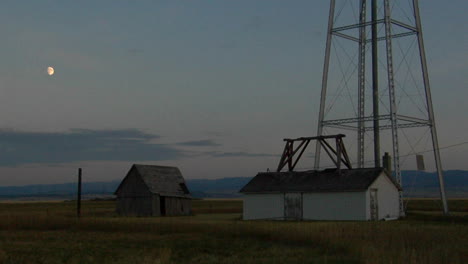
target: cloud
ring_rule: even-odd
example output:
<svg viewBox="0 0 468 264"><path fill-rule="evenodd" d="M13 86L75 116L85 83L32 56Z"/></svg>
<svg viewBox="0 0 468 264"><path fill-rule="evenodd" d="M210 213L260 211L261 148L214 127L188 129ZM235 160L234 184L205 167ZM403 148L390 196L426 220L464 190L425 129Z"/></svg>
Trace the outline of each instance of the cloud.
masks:
<svg viewBox="0 0 468 264"><path fill-rule="evenodd" d="M185 155L182 152L168 145L152 143L156 138L157 140L161 136L145 133L135 129L113 130L95 130L73 129L66 132L53 133L49 132L25 132L0 130L0 166L16 166L31 163L46 163L50 164L83 161L120 161L143 160L175 160Z"/></svg>
<svg viewBox="0 0 468 264"><path fill-rule="evenodd" d="M208 139L208 140L189 141L184 142L176 143L176 145L187 146L198 146L202 147L207 146L220 146L222 145L215 142L212 140Z"/></svg>
<svg viewBox="0 0 468 264"><path fill-rule="evenodd" d="M222 137L227 135L228 134L224 131L209 130L202 132L206 135L217 137Z"/></svg>
<svg viewBox="0 0 468 264"><path fill-rule="evenodd" d="M128 51L127 52L132 56L134 56L144 53L144 50L143 49L135 48L130 48L126 50Z"/></svg>
<svg viewBox="0 0 468 264"><path fill-rule="evenodd" d="M279 157L279 155L275 154L257 153L237 152L206 152L205 155L208 155L214 157Z"/></svg>

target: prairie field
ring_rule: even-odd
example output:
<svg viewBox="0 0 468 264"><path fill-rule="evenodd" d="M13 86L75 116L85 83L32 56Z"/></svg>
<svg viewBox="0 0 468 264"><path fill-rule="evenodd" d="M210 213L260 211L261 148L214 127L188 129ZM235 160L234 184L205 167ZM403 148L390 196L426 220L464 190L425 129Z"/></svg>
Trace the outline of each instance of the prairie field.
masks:
<svg viewBox="0 0 468 264"><path fill-rule="evenodd" d="M193 216L181 217L118 217L115 213L115 203L111 201L85 201L82 205L82 217L77 219L75 202L9 203L0 203L0 263L224 263L371 263L465 263L468 258L468 199L450 200L451 217L440 214L440 205L436 200L420 199L407 200L408 216L403 220L384 222L336 222L318 221L296 222L268 221L241 221L242 200L193 200Z"/></svg>

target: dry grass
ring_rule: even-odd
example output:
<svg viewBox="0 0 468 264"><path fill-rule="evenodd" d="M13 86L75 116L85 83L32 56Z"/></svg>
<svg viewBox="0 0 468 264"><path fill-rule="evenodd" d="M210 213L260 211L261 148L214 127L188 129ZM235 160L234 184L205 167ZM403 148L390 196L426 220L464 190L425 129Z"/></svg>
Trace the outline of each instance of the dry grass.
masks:
<svg viewBox="0 0 468 264"><path fill-rule="evenodd" d="M414 199L409 199L405 201L407 210L414 211L442 211L442 204L440 200L431 199L425 198L412 198ZM449 199L449 211L457 213L461 212L468 213L468 204L467 199L463 199L457 198L459 199Z"/></svg>
<svg viewBox="0 0 468 264"><path fill-rule="evenodd" d="M83 217L79 219L74 218L74 203L0 204L0 263L455 263L463 263L468 257L468 233L466 216L454 217L443 217L432 212L432 216L410 213L408 219L389 222L302 222L240 221L241 201L210 201L194 201L194 211L199 214L189 217L134 218L117 217L114 213L114 204L110 202L87 202L83 204ZM421 209L416 201L412 208Z"/></svg>

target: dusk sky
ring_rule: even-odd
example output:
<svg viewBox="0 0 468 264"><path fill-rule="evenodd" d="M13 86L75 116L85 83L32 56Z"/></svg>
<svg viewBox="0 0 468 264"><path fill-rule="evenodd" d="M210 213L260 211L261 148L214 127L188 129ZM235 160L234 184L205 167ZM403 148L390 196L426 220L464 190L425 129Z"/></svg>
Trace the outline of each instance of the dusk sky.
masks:
<svg viewBox="0 0 468 264"><path fill-rule="evenodd" d="M283 146L283 138L316 135L329 1L294 0L178 1L47 1L3 1L0 10L0 33L2 37L0 55L0 186L71 182L76 180L77 168L83 168L85 181L121 180L133 163L178 166L187 179L254 176L258 172L276 168ZM444 169L468 169L468 25L466 16L467 0L422 0L420 4L434 106ZM55 67L55 75L47 75L47 66ZM305 161L303 167L313 166Z"/></svg>

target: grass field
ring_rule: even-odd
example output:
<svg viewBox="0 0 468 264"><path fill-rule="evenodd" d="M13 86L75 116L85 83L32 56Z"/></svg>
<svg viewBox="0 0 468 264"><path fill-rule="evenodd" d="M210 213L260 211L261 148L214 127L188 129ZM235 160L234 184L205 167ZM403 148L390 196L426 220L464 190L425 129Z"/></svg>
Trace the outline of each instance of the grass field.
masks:
<svg viewBox="0 0 468 264"><path fill-rule="evenodd" d="M454 214L449 217L442 216L436 209L440 208L435 200L409 200L407 206L409 211L406 219L387 222L309 222L241 221L242 200L196 200L193 204L194 216L186 217L134 218L128 217L117 217L114 212L114 201L83 202L83 216L79 220L75 216L75 204L70 202L24 203L0 203L0 263L224 263L395 263L465 263L468 258L468 200L452 200L449 205Z"/></svg>

